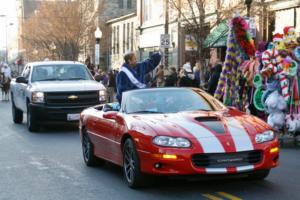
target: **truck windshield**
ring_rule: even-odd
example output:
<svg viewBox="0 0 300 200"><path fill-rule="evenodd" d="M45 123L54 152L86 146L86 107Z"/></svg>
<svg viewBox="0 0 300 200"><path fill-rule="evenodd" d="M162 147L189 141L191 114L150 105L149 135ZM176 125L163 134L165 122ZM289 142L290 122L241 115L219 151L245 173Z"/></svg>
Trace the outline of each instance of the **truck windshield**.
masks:
<svg viewBox="0 0 300 200"><path fill-rule="evenodd" d="M32 72L31 81L31 82L42 81L53 81L58 80L56 81L86 80L92 80L92 76L88 73L87 69L84 65L76 64L69 64L63 65L65 64L61 64L59 65L43 65L34 67Z"/></svg>

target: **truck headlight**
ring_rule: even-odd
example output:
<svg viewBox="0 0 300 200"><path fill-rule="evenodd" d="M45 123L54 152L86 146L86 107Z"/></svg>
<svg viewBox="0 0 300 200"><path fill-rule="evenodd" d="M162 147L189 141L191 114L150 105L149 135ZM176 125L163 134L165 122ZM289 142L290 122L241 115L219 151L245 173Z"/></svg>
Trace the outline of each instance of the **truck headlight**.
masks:
<svg viewBox="0 0 300 200"><path fill-rule="evenodd" d="M256 144L257 143L261 143L273 140L275 137L275 135L273 131L269 130L264 132L260 134L257 134L255 137Z"/></svg>
<svg viewBox="0 0 300 200"><path fill-rule="evenodd" d="M44 93L42 92L33 92L32 95L32 102L35 103L44 103Z"/></svg>
<svg viewBox="0 0 300 200"><path fill-rule="evenodd" d="M153 143L159 146L170 147L171 147L187 148L191 146L191 142L187 139L185 138L164 136L157 136L153 139Z"/></svg>
<svg viewBox="0 0 300 200"><path fill-rule="evenodd" d="M102 102L106 101L106 90L100 90L99 93L99 101Z"/></svg>

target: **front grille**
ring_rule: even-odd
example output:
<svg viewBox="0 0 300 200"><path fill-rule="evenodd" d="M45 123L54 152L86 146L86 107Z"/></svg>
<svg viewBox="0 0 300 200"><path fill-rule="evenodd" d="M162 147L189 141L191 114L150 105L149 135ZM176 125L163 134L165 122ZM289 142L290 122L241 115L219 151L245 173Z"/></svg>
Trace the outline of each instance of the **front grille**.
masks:
<svg viewBox="0 0 300 200"><path fill-rule="evenodd" d="M85 91L81 92L75 91L77 92L47 92L45 95L45 101L47 105L52 106L90 106L95 105L99 103L99 95L98 91ZM69 98L73 96L74 98Z"/></svg>
<svg viewBox="0 0 300 200"><path fill-rule="evenodd" d="M195 167L216 168L236 167L243 166L252 165L261 162L262 158L262 152L260 151L243 151L245 152L227 153L216 153L200 154L196 154L192 156L192 162Z"/></svg>

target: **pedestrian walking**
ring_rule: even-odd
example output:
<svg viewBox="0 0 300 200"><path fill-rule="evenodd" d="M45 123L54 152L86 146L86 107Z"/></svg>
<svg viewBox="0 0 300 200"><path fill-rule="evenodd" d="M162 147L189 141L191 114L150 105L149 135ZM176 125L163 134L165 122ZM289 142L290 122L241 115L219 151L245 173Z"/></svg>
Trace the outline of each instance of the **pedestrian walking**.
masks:
<svg viewBox="0 0 300 200"><path fill-rule="evenodd" d="M137 89L141 88L145 88L147 87L144 80L145 75L150 72L154 70L159 63L161 59L161 57L160 53L156 53L152 54L150 58L146 60L141 62L137 62L137 59L135 53L131 52L126 54L125 53L124 59L125 63L121 66L121 70L117 76L117 98L120 104L122 100L122 93L129 90Z"/></svg>

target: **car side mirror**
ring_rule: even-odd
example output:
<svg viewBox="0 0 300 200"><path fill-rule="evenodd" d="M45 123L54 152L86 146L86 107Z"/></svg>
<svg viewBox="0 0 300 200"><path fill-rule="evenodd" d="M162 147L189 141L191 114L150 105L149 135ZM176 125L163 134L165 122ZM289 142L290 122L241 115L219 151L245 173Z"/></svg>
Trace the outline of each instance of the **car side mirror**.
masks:
<svg viewBox="0 0 300 200"><path fill-rule="evenodd" d="M114 111L109 111L104 113L103 114L103 118L108 119L110 119L115 120L117 117L118 112Z"/></svg>
<svg viewBox="0 0 300 200"><path fill-rule="evenodd" d="M28 80L24 79L26 78L21 76L19 77L17 77L16 80L17 83L21 83L28 84Z"/></svg>

